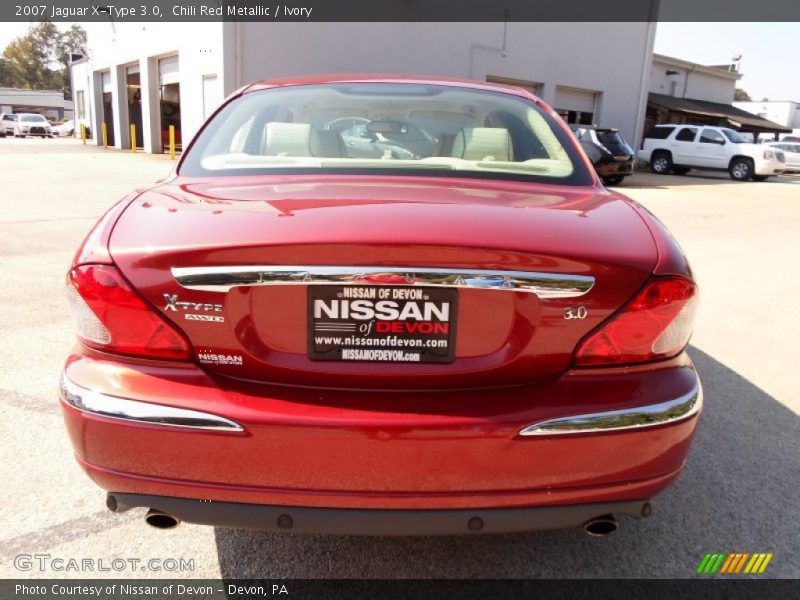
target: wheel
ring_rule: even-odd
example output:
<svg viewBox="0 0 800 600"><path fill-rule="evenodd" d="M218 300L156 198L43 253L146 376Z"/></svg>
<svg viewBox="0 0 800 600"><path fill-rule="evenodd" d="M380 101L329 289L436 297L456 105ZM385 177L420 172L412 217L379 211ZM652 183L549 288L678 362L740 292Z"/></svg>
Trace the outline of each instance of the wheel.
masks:
<svg viewBox="0 0 800 600"><path fill-rule="evenodd" d="M615 186L620 184L623 180L625 176L619 175L614 176L610 176L602 179L604 183L609 186Z"/></svg>
<svg viewBox="0 0 800 600"><path fill-rule="evenodd" d="M729 168L729 172L731 179L738 181L748 181L753 175L753 164L750 158L737 158L732 161Z"/></svg>
<svg viewBox="0 0 800 600"><path fill-rule="evenodd" d="M688 167L677 166L673 166L673 172L678 175L683 175L687 174L690 170L690 168Z"/></svg>
<svg viewBox="0 0 800 600"><path fill-rule="evenodd" d="M767 180L769 176L764 176L754 175L753 178L754 181L758 182L762 182Z"/></svg>
<svg viewBox="0 0 800 600"><path fill-rule="evenodd" d="M668 152L658 151L652 158L650 166L652 171L657 174L664 175L668 174L672 167L672 160L670 155Z"/></svg>

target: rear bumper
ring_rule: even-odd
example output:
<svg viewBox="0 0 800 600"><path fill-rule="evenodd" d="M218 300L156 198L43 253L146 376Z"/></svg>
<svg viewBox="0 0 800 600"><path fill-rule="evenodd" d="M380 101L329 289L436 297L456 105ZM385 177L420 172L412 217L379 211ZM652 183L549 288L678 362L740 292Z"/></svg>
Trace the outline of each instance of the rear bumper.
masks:
<svg viewBox="0 0 800 600"><path fill-rule="evenodd" d="M597 174L602 178L616 176L628 176L633 174L633 160L625 162L619 162L599 163L594 165Z"/></svg>
<svg viewBox="0 0 800 600"><path fill-rule="evenodd" d="M461 510L517 508L642 501L660 492L678 476L686 458L699 415L701 399L697 376L686 355L648 367L575 370L547 383L504 389L422 392L331 391L250 384L211 377L193 365L163 365L123 363L96 356L75 355L66 364L62 394L63 413L79 462L97 484L115 494L129 494L264 506L388 510Z"/></svg>
<svg viewBox="0 0 800 600"><path fill-rule="evenodd" d="M287 531L309 534L411 536L426 535L450 535L488 533L494 534L579 527L592 519L605 515L626 515L637 518L648 517L652 510L649 501L608 502L592 504L527 508L459 510L396 510L303 508L291 506L270 506L225 502L207 502L182 498L128 494L111 494L108 505L117 512L136 507L153 508L186 522L198 524L270 531Z"/></svg>

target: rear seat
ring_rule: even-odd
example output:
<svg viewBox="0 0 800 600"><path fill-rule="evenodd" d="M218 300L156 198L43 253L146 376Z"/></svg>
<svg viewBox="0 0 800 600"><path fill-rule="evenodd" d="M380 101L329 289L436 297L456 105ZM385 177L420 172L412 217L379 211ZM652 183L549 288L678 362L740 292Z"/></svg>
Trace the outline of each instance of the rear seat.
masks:
<svg viewBox="0 0 800 600"><path fill-rule="evenodd" d="M465 128L455 135L450 156L475 161L491 160L502 161L513 161L511 140L508 130L503 128L477 127L475 128Z"/></svg>
<svg viewBox="0 0 800 600"><path fill-rule="evenodd" d="M266 124L265 131L263 153L272 156L317 157L339 158L346 157L346 148L339 131L319 130L307 123L296 123L270 122Z"/></svg>

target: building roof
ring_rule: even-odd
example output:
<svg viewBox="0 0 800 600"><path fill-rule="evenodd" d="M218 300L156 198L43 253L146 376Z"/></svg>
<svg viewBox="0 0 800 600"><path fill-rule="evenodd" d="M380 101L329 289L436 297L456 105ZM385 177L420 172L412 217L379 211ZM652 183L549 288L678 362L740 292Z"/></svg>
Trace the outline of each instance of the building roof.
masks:
<svg viewBox="0 0 800 600"><path fill-rule="evenodd" d="M727 120L734 127L745 129L754 129L773 132L789 132L793 130L728 104L707 101L687 98L680 98L651 92L648 96L648 105L667 110L711 117L718 119L722 118Z"/></svg>

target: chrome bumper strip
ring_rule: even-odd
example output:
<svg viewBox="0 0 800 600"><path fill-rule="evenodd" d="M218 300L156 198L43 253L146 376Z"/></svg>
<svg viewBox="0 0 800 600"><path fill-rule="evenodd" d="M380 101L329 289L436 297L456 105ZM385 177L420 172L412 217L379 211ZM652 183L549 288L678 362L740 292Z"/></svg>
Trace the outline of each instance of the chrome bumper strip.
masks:
<svg viewBox="0 0 800 600"><path fill-rule="evenodd" d="M568 298L582 296L591 290L596 280L590 276L519 271L503 271L410 267L320 266L218 266L214 267L190 267L172 268L173 277L183 288L215 292L228 292L232 287L243 286L289 285L345 285L349 284L368 285L392 284L437 287L492 289L533 293L542 298Z"/></svg>
<svg viewBox="0 0 800 600"><path fill-rule="evenodd" d="M185 409L126 399L97 392L76 385L63 375L61 379L60 391L63 401L80 411L108 418L140 423L170 427L228 432L243 432L244 428L233 421L216 415Z"/></svg>
<svg viewBox="0 0 800 600"><path fill-rule="evenodd" d="M594 433L638 429L672 423L685 419L699 412L702 406L702 388L698 380L697 387L691 392L675 399L657 404L626 409L555 418L535 423L522 429L518 435L525 436L540 436Z"/></svg>

